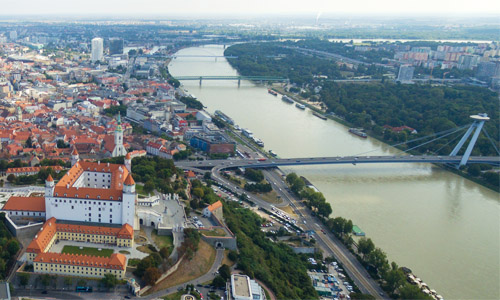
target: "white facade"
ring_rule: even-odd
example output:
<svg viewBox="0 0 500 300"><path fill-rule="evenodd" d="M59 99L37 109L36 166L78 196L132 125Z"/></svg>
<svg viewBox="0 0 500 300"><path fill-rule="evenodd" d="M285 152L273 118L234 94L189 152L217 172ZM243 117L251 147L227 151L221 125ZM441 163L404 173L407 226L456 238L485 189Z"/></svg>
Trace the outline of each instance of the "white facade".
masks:
<svg viewBox="0 0 500 300"><path fill-rule="evenodd" d="M101 38L96 38L92 39L91 61L93 62L100 61L103 59L103 39Z"/></svg>

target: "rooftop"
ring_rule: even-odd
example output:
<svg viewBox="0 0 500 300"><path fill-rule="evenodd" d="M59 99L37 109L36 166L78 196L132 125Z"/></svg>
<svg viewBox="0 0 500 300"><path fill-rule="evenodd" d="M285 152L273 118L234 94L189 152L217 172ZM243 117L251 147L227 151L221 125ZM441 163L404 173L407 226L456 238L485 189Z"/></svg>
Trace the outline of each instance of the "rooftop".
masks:
<svg viewBox="0 0 500 300"><path fill-rule="evenodd" d="M82 255L67 254L57 253L39 253L34 260L34 262L59 264L79 266L102 268L109 269L113 269L124 270L126 266L126 257L122 254L118 253L114 253L109 257L92 256Z"/></svg>
<svg viewBox="0 0 500 300"><path fill-rule="evenodd" d="M236 274L232 275L232 287L234 296L241 297L246 297L250 298L251 297L251 293L248 276L244 275L239 275Z"/></svg>
<svg viewBox="0 0 500 300"><path fill-rule="evenodd" d="M45 212L45 197L23 197L13 196L9 198L9 199L2 209L2 210L15 211L20 211L41 212Z"/></svg>

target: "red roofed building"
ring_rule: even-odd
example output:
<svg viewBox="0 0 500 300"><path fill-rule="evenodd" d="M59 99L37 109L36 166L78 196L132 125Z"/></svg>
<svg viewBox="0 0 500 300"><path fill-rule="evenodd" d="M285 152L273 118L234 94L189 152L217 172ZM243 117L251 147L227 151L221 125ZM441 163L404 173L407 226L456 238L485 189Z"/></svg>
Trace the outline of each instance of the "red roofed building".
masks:
<svg viewBox="0 0 500 300"><path fill-rule="evenodd" d="M203 209L203 216L207 217L211 217L214 216L220 221L224 220L223 219L223 213L222 202L220 201L218 201L208 206Z"/></svg>
<svg viewBox="0 0 500 300"><path fill-rule="evenodd" d="M45 218L45 197L25 197L11 196L5 204L1 210L2 211L7 213L11 217L21 217L25 216L30 217L36 217Z"/></svg>

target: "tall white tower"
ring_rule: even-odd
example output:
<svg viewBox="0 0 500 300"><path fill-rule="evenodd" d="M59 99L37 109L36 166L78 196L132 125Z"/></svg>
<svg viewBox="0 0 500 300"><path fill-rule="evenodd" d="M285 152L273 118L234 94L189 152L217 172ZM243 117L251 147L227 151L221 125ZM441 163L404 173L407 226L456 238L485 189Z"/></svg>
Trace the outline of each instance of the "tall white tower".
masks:
<svg viewBox="0 0 500 300"><path fill-rule="evenodd" d="M125 166L129 172L129 173L133 172L131 170L131 161L132 159L130 153L127 153L124 160Z"/></svg>
<svg viewBox="0 0 500 300"><path fill-rule="evenodd" d="M93 62L94 62L102 60L103 56L103 39L101 38L95 38L93 39L92 40L91 60Z"/></svg>
<svg viewBox="0 0 500 300"><path fill-rule="evenodd" d="M136 197L135 188L135 182L133 179L131 174L129 173L123 184L123 190L122 213L122 224L126 223L134 227L135 209L135 201Z"/></svg>
<svg viewBox="0 0 500 300"><path fill-rule="evenodd" d="M120 113L117 120L117 126L114 133L114 140L115 146L112 153L112 157L124 156L128 153L123 145L123 130L121 126L121 118Z"/></svg>
<svg viewBox="0 0 500 300"><path fill-rule="evenodd" d="M79 154L76 148L77 147L75 147L72 152L71 155L71 166L74 166L79 160Z"/></svg>

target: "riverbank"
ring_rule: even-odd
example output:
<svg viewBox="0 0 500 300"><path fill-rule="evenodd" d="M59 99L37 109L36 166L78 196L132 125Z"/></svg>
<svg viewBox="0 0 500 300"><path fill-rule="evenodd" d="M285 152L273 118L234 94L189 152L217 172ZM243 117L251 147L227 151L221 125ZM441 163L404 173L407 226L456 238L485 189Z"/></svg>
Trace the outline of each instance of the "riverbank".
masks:
<svg viewBox="0 0 500 300"><path fill-rule="evenodd" d="M395 261L402 265L412 266L412 270L446 298L498 298L498 246L499 242L498 217L498 194L462 177L427 164L378 164L374 165L361 165L284 167L285 172L295 172L307 178L322 192L332 206L335 216L343 216L353 220ZM235 81L204 82L202 87L196 82L185 81L183 85L200 99L211 113L218 109L232 117L241 127L250 129L266 143L266 149L272 149L282 157L308 157L347 156L376 149L371 155L397 155L397 151L374 139L361 139L347 132L346 127L330 120L324 121L312 115L309 110L300 110L269 94L264 86L242 81L240 88ZM171 61L169 69L173 76L234 76L239 74L223 59L217 61L184 58ZM221 46L181 49L180 55L205 55L209 52L214 55L219 55L224 51Z"/></svg>

